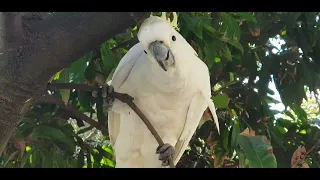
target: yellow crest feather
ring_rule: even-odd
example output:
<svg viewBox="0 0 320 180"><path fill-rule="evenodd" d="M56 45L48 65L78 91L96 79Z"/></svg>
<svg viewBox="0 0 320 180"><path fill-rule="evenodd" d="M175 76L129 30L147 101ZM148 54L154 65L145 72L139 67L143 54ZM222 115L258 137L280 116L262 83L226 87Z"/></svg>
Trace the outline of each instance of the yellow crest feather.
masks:
<svg viewBox="0 0 320 180"><path fill-rule="evenodd" d="M178 22L176 21L178 21L178 17L176 12L171 12L173 13L173 17L172 22L169 16L167 19L167 12L162 12L161 18L165 20L170 24L177 30L179 30L178 26Z"/></svg>

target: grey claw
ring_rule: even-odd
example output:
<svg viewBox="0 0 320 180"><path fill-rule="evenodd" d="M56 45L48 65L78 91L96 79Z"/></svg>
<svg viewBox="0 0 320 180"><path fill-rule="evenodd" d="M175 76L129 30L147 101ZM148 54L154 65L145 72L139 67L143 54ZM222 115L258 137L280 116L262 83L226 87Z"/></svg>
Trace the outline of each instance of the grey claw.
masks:
<svg viewBox="0 0 320 180"><path fill-rule="evenodd" d="M110 85L108 90L108 94L110 94L114 92L114 87L111 85Z"/></svg>
<svg viewBox="0 0 320 180"><path fill-rule="evenodd" d="M94 88L96 89L92 91L92 96L95 98L99 97L98 96L98 88Z"/></svg>
<svg viewBox="0 0 320 180"><path fill-rule="evenodd" d="M114 90L113 86L109 85L111 86L104 85L103 88L104 88L103 91L105 95L104 97L103 95L104 101L103 105L104 109L107 109L105 110L110 111L114 103L115 99L115 98L110 95L114 92Z"/></svg>
<svg viewBox="0 0 320 180"><path fill-rule="evenodd" d="M156 149L156 154L159 154L159 160L162 161L162 165L164 166L168 166L169 164L169 160L175 153L174 147L171 145L167 143L161 146L158 146L157 151Z"/></svg>
<svg viewBox="0 0 320 180"><path fill-rule="evenodd" d="M99 91L101 87L101 96L103 100L103 108L107 110L107 112L108 110L109 112L112 107L114 103L115 98L111 96L114 91L114 88L111 86L107 86L109 85L105 84L100 87L96 86L94 90L92 92L92 96L95 98L99 97Z"/></svg>
<svg viewBox="0 0 320 180"><path fill-rule="evenodd" d="M107 86L105 85L103 85L102 88L102 97L105 98L106 98L108 94L107 90Z"/></svg>
<svg viewBox="0 0 320 180"><path fill-rule="evenodd" d="M110 98L105 98L103 102L103 108L107 110L108 111L110 111L114 103L114 99Z"/></svg>

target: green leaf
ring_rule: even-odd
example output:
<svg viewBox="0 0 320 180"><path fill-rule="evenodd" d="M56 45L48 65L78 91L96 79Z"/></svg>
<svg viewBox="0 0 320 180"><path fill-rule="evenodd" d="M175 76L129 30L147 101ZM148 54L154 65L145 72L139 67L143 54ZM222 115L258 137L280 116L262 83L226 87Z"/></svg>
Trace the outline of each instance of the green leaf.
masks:
<svg viewBox="0 0 320 180"><path fill-rule="evenodd" d="M204 26L204 30L211 38L216 39L220 39L222 36L219 32L212 27L210 26Z"/></svg>
<svg viewBox="0 0 320 180"><path fill-rule="evenodd" d="M275 157L272 152L272 147L270 143L266 137L264 136L249 136L245 134L244 133L240 133L239 138L239 144L241 148L244 152L249 163L249 167L252 168L277 168L277 165ZM247 129L244 131L248 131L248 127Z"/></svg>
<svg viewBox="0 0 320 180"><path fill-rule="evenodd" d="M104 43L103 43L100 48L102 61L103 63L102 68L101 68L103 72L105 75L109 75L113 68L115 68L117 62L116 58L113 53L109 47L108 42Z"/></svg>
<svg viewBox="0 0 320 180"><path fill-rule="evenodd" d="M77 92L78 96L78 101L79 99L80 104L83 108L83 112L87 112L94 113L94 111L92 107L94 99L91 94L91 92L81 91L79 91Z"/></svg>
<svg viewBox="0 0 320 180"><path fill-rule="evenodd" d="M246 165L245 158L246 160L244 152L240 150L237 150L237 154L239 157L239 168L245 168L246 166Z"/></svg>
<svg viewBox="0 0 320 180"><path fill-rule="evenodd" d="M222 47L223 53L224 51L224 56L227 60L231 61L232 59L232 55L230 51L230 50L227 45L226 45Z"/></svg>
<svg viewBox="0 0 320 180"><path fill-rule="evenodd" d="M40 148L35 148L32 153L29 157L30 157L30 163L32 168L35 168L38 164L41 158L40 153L42 152L38 149Z"/></svg>
<svg viewBox="0 0 320 180"><path fill-rule="evenodd" d="M214 43L215 42L209 42L205 44L204 50L206 63L209 69L211 68L214 63L216 56L216 47Z"/></svg>
<svg viewBox="0 0 320 180"><path fill-rule="evenodd" d="M239 41L232 39L225 38L221 38L222 41L228 43L236 48L241 51L242 55L244 52L242 45Z"/></svg>
<svg viewBox="0 0 320 180"><path fill-rule="evenodd" d="M218 108L227 108L228 106L228 101L229 97L226 95L219 95L217 96L216 96L212 98L214 103L217 109Z"/></svg>
<svg viewBox="0 0 320 180"><path fill-rule="evenodd" d="M265 100L267 103L272 103L276 104L281 103L281 102L269 96L267 96L266 95Z"/></svg>
<svg viewBox="0 0 320 180"><path fill-rule="evenodd" d="M55 142L56 143L62 143L67 147L68 147L70 151L74 151L74 142L72 137L70 137L66 136L61 130L48 126L43 125L36 127L33 132L33 136L32 134L33 139L37 139L42 138L49 139Z"/></svg>
<svg viewBox="0 0 320 180"><path fill-rule="evenodd" d="M114 162L110 160L107 158L103 157L103 160L102 158L101 163L107 165L109 167L114 168L115 166Z"/></svg>
<svg viewBox="0 0 320 180"><path fill-rule="evenodd" d="M274 144L278 145L281 149L282 148L283 151L286 151L286 148L284 146L283 137L281 133L280 133L276 127L273 127L269 128L271 139L271 143Z"/></svg>
<svg viewBox="0 0 320 180"><path fill-rule="evenodd" d="M77 166L78 168L82 168L85 162L84 161L84 151L81 149L78 155Z"/></svg>
<svg viewBox="0 0 320 180"><path fill-rule="evenodd" d="M70 90L68 89L60 89L60 92L62 100L64 103L64 104L68 104L68 103L70 96Z"/></svg>
<svg viewBox="0 0 320 180"><path fill-rule="evenodd" d="M29 151L29 153L28 151L22 159L21 163L20 164L20 168L24 168L26 164L29 159L29 157L31 153L31 151Z"/></svg>
<svg viewBox="0 0 320 180"><path fill-rule="evenodd" d="M257 23L256 19L254 19L256 18L252 16L252 13L248 12L236 12L238 13L234 13L241 18L243 20L247 20L254 23Z"/></svg>
<svg viewBox="0 0 320 180"><path fill-rule="evenodd" d="M91 157L90 153L87 153L86 156L87 164L87 168L92 168L92 164Z"/></svg>
<svg viewBox="0 0 320 180"><path fill-rule="evenodd" d="M238 144L238 139L240 131L240 125L238 120L236 118L233 123L232 129L231 140L231 149L233 152L234 148L235 150Z"/></svg>
<svg viewBox="0 0 320 180"><path fill-rule="evenodd" d="M239 41L240 37L240 30L238 22L230 15L228 13L224 12L219 12L219 14L223 22L223 23L219 31L224 33L226 37L230 38L231 39L235 39L233 40Z"/></svg>
<svg viewBox="0 0 320 180"><path fill-rule="evenodd" d="M8 157L7 162L3 165L5 166L11 161L17 158L18 158L20 151L15 151L17 152L14 152Z"/></svg>
<svg viewBox="0 0 320 180"><path fill-rule="evenodd" d="M230 81L230 82L234 81L234 73L230 72L229 71L229 75L230 79L229 77Z"/></svg>
<svg viewBox="0 0 320 180"><path fill-rule="evenodd" d="M18 140L24 140L24 137L20 129L18 127L15 133L15 139Z"/></svg>
<svg viewBox="0 0 320 180"><path fill-rule="evenodd" d="M202 26L201 25L197 25L193 28L195 29L192 29L192 31L198 38L202 40L203 39L202 32Z"/></svg>
<svg viewBox="0 0 320 180"><path fill-rule="evenodd" d="M194 29L195 26L197 22L197 20L195 16L192 16L186 13L184 14L182 14L181 17L185 22L184 24L186 24L187 28L190 30Z"/></svg>
<svg viewBox="0 0 320 180"><path fill-rule="evenodd" d="M90 81L93 81L95 79L96 73L96 68L95 61L91 60L89 63L89 64L85 70L84 73L85 78Z"/></svg>
<svg viewBox="0 0 320 180"><path fill-rule="evenodd" d="M307 114L304 109L303 110L300 106L296 105L291 105L293 106L289 106L294 110L295 113L302 122L307 122L308 119Z"/></svg>
<svg viewBox="0 0 320 180"><path fill-rule="evenodd" d="M108 145L106 144L102 146L102 149L106 151L108 153L113 156L115 156L115 155L110 144Z"/></svg>
<svg viewBox="0 0 320 180"><path fill-rule="evenodd" d="M223 150L227 152L228 151L229 151L228 145L229 143L229 132L228 128L223 128L223 130L221 132L220 140L222 144L223 149L224 148Z"/></svg>
<svg viewBox="0 0 320 180"><path fill-rule="evenodd" d="M287 110L283 112L293 120L295 121L296 119L293 114L289 111L288 112Z"/></svg>
<svg viewBox="0 0 320 180"><path fill-rule="evenodd" d="M53 159L52 152L50 152L46 150L41 150L40 152L42 159L42 168L51 168L53 164Z"/></svg>
<svg viewBox="0 0 320 180"><path fill-rule="evenodd" d="M56 81L60 82L69 83L71 82L76 83L84 83L85 78L84 73L84 72L87 67L87 63L91 60L93 56L93 52L90 52L73 63L72 62L71 66L65 69L61 72L60 71L59 79Z"/></svg>

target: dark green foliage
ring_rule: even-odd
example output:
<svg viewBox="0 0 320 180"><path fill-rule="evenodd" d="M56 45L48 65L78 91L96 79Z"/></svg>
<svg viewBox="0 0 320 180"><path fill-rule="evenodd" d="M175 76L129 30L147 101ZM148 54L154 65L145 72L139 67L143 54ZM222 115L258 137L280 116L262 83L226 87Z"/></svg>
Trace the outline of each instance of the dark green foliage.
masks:
<svg viewBox="0 0 320 180"><path fill-rule="evenodd" d="M309 167L320 167L319 144L320 132L318 126L314 126L314 122L301 106L303 100L307 100L307 93L316 94L320 86L320 39L318 14L314 12L194 12L180 12L178 16L179 31L198 53L200 58L206 63L210 70L213 100L217 108L221 133L219 137L212 121L206 121L201 123L179 163L176 167L216 167L291 167L291 160L292 156L299 146L304 146L307 151L311 150L305 158ZM86 124L81 125L82 120L77 119L78 125L74 123L70 124L67 120L75 116L56 105L36 104L17 128L15 135L10 142L0 160L0 166L9 167L69 167L106 168L115 166L114 155L107 137L97 133L94 128ZM103 43L101 47L93 50L67 68L57 74L52 82L79 83L94 85L102 84L111 79L112 74L121 58L129 49L137 38L138 27L132 27L125 32ZM101 126L107 127L107 114L103 112L101 100L93 98L89 92L65 90L51 92L52 96L62 98L65 103L71 104L83 113L92 118L97 120ZM282 111L271 109L271 105L280 102L271 96L278 93L286 109ZM278 50L270 41L271 37L279 40L283 43ZM277 93L269 88L270 81L274 83ZM276 114L282 114L281 118L276 118ZM44 14L45 18L50 18L49 14ZM162 13L153 13L154 16Z"/></svg>

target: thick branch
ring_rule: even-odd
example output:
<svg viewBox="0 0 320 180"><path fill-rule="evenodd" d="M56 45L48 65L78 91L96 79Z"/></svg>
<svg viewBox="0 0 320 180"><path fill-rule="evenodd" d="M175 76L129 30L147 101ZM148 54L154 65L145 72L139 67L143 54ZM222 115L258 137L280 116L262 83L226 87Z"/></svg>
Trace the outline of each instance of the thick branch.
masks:
<svg viewBox="0 0 320 180"><path fill-rule="evenodd" d="M73 62L115 35L122 32L127 28L136 25L136 20L140 22L144 16L142 16L150 13L145 12L136 13L122 12L61 12L55 13L49 18L45 20L38 18L32 19L32 13L24 12L0 13L0 107L0 155L15 127L23 117L22 111L24 102L31 98L39 97L46 91L46 84L53 75L60 70L69 66Z"/></svg>
<svg viewBox="0 0 320 180"><path fill-rule="evenodd" d="M27 63L26 71L31 72L30 77L41 77L46 81L58 71L70 65L74 61L86 54L107 40L122 32L127 28L135 25L136 21L132 17L130 13L126 12L65 12L56 12L54 16L47 20L39 21L31 26L31 30L34 35L31 42L31 47L24 55L25 60Z"/></svg>
<svg viewBox="0 0 320 180"><path fill-rule="evenodd" d="M36 103L42 103L58 105L60 107L70 112L76 117L84 121L97 129L101 130L104 134L107 132L106 128L105 128L99 124L99 123L87 116L82 113L76 109L76 108L69 104L66 105L61 99L51 96L44 96L37 99L36 98Z"/></svg>

